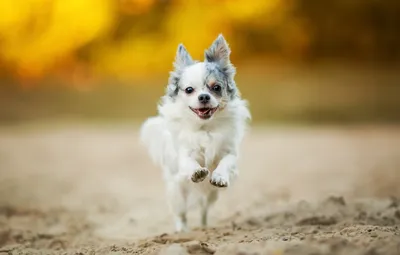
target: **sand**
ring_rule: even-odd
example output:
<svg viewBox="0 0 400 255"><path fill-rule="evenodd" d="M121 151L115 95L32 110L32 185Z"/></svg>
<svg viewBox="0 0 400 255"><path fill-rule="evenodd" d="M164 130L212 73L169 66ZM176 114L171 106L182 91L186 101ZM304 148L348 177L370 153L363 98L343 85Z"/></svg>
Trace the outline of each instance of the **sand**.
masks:
<svg viewBox="0 0 400 255"><path fill-rule="evenodd" d="M0 128L0 254L315 254L400 254L400 127L357 127L349 128L327 127L322 128L254 127L244 141L240 163L240 175L238 181L223 193L210 214L210 226L205 229L199 228L199 212L194 210L188 215L192 232L181 234L174 233L172 220L164 198L164 186L160 170L152 164L144 149L138 142L136 127L128 125L105 126L71 125L6 128Z"/></svg>

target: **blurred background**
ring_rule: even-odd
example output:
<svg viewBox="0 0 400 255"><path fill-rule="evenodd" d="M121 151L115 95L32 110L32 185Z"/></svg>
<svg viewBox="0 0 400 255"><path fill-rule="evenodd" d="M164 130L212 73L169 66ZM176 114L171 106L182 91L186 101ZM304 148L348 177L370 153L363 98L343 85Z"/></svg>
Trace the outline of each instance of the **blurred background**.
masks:
<svg viewBox="0 0 400 255"><path fill-rule="evenodd" d="M5 125L33 121L77 120L82 121L140 121L149 115L156 113L156 104L159 97L163 95L178 43L183 43L195 59L203 60L204 51L219 33L223 33L232 48L231 60L237 67L237 83L244 97L249 100L255 123L269 122L288 123L392 123L400 121L400 14L400 2L395 0L337 0L333 1L305 0L256 0L252 1L236 0L184 0L8 0L0 2L0 123Z"/></svg>
<svg viewBox="0 0 400 255"><path fill-rule="evenodd" d="M291 238L297 221L316 222L307 214L323 216L330 220L331 207L320 206L328 210L304 211L304 203L334 195L339 209L355 218L336 217L338 224L326 226L329 231L320 237L350 238L348 242L333 242L335 247L342 243L354 244L355 239L345 227L359 229L357 239L372 245L370 230L381 224L393 228L381 232L394 238L400 235L398 228L392 227L400 222L400 198L385 202L389 196L400 196L400 73L400 0L394 0L158 0L0 0L0 246L18 244L22 250L28 248L43 250L78 249L76 254L95 254L78 250L92 243L98 247L108 244L116 252L115 240L131 242L125 250L128 254L135 239L173 232L173 225L164 196L164 184L160 169L153 164L138 138L138 125L148 117L156 114L156 106L165 89L178 44L183 43L194 59L203 61L204 51L221 32L232 48L231 60L237 68L236 82L244 98L248 99L253 117L252 128L243 143L239 168L241 172L238 182L222 195L210 214L210 226L227 226L213 229L221 237L209 239L215 244L238 243L282 238L283 233ZM352 210L352 198L377 199L376 203L368 202L372 209ZM142 249L158 249L164 245L150 238ZM302 234L316 236L314 222L307 228L298 229ZM188 217L191 226L198 226L200 216L197 212ZM378 237L374 243L386 248L385 238ZM267 220L274 211L282 221ZM273 234L270 229L287 224ZM288 205L290 214L279 210ZM249 232L250 221L255 237ZM325 242L316 242L324 248Z"/></svg>

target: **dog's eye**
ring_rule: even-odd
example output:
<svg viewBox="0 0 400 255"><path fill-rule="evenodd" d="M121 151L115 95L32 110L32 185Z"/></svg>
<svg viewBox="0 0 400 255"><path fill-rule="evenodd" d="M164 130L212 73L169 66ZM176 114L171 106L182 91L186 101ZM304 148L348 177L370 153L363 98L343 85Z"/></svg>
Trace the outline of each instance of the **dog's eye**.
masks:
<svg viewBox="0 0 400 255"><path fill-rule="evenodd" d="M221 86L219 85L214 85L212 88L212 90L216 92L220 92L221 90Z"/></svg>
<svg viewBox="0 0 400 255"><path fill-rule="evenodd" d="M190 94L193 92L194 92L194 88L192 87L188 87L185 89L185 93Z"/></svg>

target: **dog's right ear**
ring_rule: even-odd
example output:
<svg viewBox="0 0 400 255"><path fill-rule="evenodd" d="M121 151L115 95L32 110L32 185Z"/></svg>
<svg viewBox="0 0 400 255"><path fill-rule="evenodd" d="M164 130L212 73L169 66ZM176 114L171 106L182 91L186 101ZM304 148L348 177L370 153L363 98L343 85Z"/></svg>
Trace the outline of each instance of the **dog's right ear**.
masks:
<svg viewBox="0 0 400 255"><path fill-rule="evenodd" d="M179 44L176 54L175 60L173 64L174 68L174 69L170 74L169 80L166 92L168 96L173 97L177 95L179 91L179 81L181 77L184 68L193 64L194 64L194 62L192 58L186 49L183 44Z"/></svg>
<svg viewBox="0 0 400 255"><path fill-rule="evenodd" d="M193 64L193 60L183 44L181 44L183 43L179 44L176 54L174 65L175 70L178 69L182 69L185 67Z"/></svg>

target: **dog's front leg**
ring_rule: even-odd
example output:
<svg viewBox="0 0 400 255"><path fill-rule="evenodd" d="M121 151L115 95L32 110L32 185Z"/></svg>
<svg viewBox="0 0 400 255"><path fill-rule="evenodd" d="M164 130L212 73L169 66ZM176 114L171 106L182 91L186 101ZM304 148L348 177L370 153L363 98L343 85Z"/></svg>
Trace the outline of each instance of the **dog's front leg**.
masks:
<svg viewBox="0 0 400 255"><path fill-rule="evenodd" d="M237 175L238 174L236 165L237 163L237 158L235 154L229 153L224 156L219 163L217 167L213 172L210 179L210 183L213 185L217 187L228 187L230 183Z"/></svg>
<svg viewBox="0 0 400 255"><path fill-rule="evenodd" d="M201 166L190 152L185 150L182 150L179 155L179 171L181 176L185 180L190 180L196 183L203 181L207 176L209 174L209 170Z"/></svg>

